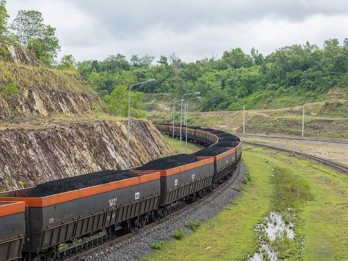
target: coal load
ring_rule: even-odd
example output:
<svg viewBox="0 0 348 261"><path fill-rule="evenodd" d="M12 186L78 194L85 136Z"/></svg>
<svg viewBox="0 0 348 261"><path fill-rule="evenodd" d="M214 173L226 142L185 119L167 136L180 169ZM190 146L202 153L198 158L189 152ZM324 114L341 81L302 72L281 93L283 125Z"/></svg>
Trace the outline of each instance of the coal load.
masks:
<svg viewBox="0 0 348 261"><path fill-rule="evenodd" d="M164 170L173 168L198 161L194 154L177 154L179 155L175 155L151 161L144 165L136 169L139 170Z"/></svg>
<svg viewBox="0 0 348 261"><path fill-rule="evenodd" d="M29 197L42 197L80 189L93 186L104 184L125 179L134 178L140 175L126 170L106 170L104 171L96 172L68 178L56 180L41 184L32 189L27 195Z"/></svg>
<svg viewBox="0 0 348 261"><path fill-rule="evenodd" d="M236 147L239 143L239 141L220 141L215 144L214 145L214 146L219 147Z"/></svg>
<svg viewBox="0 0 348 261"><path fill-rule="evenodd" d="M224 136L219 136L219 142L222 141L239 141L241 140L237 137L233 135L228 135Z"/></svg>
<svg viewBox="0 0 348 261"><path fill-rule="evenodd" d="M213 134L219 135L224 134L229 134L225 132L220 130L210 130L209 132Z"/></svg>
<svg viewBox="0 0 348 261"><path fill-rule="evenodd" d="M225 152L228 150L226 147L216 147L212 146L199 151L194 154L197 156L216 156Z"/></svg>
<svg viewBox="0 0 348 261"><path fill-rule="evenodd" d="M193 129L201 129L201 127L199 126L188 126L188 128Z"/></svg>

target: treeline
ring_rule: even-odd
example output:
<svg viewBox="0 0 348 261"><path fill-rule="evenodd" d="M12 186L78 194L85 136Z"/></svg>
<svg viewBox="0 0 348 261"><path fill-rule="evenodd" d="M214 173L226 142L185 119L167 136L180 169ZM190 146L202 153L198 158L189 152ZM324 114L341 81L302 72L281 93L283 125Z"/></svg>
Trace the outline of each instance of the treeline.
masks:
<svg viewBox="0 0 348 261"><path fill-rule="evenodd" d="M216 110L227 110L240 109L247 98L256 93L261 97L265 93L275 96L300 96L304 94L308 95L326 92L332 86L348 87L348 38L341 44L336 38L325 41L322 48L309 43L281 48L266 56L253 49L250 54L244 53L239 47L229 51L225 51L220 59L211 58L188 63L184 62L173 54L169 57L163 56L156 60L150 56L139 57L134 54L129 60L122 54L112 55L102 61L86 61L78 63L78 71L108 104L112 107L115 99L110 99L110 95L115 96L112 92L120 92L121 85L124 90L132 84L154 77L157 81L141 87L141 91L149 93L172 93L178 95L189 92L200 91L202 98L199 105L203 111Z"/></svg>

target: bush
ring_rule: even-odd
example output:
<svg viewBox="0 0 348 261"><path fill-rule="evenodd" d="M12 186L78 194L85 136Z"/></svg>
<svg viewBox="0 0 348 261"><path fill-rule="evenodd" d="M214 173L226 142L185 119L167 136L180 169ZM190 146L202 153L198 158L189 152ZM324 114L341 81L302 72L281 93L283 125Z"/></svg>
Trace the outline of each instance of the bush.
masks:
<svg viewBox="0 0 348 261"><path fill-rule="evenodd" d="M249 173L247 173L244 177L243 183L246 184L247 184L247 183L252 181L252 179Z"/></svg>
<svg viewBox="0 0 348 261"><path fill-rule="evenodd" d="M198 229L201 225L201 221L199 220L193 220L195 221L191 221L188 223L188 227L190 227L193 232L197 231Z"/></svg>
<svg viewBox="0 0 348 261"><path fill-rule="evenodd" d="M160 241L158 242L154 242L151 244L151 248L155 250L159 250L163 248L164 244L164 242Z"/></svg>
<svg viewBox="0 0 348 261"><path fill-rule="evenodd" d="M178 240L180 240L184 238L185 234L185 232L183 230L179 229L178 229L174 231L172 235L173 237L174 238Z"/></svg>
<svg viewBox="0 0 348 261"><path fill-rule="evenodd" d="M19 91L15 83L11 83L7 85L6 85L2 91L1 92L1 96L3 96L5 98L15 97L19 97L20 95Z"/></svg>

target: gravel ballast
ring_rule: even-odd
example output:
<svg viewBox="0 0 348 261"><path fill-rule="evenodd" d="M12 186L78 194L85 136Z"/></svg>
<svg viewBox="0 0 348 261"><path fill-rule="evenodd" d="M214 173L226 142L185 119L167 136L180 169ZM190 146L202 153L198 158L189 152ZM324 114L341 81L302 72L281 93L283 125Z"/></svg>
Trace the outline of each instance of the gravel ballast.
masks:
<svg viewBox="0 0 348 261"><path fill-rule="evenodd" d="M233 202L240 193L240 192L231 187L240 187L244 185L243 181L246 174L247 170L244 164L240 163L234 174L235 177L222 184L218 191L214 191L211 195L203 199L197 204L194 206L190 207L178 215L172 216L155 226L148 229L146 228L137 234L126 240L109 247L98 250L85 259L90 261L103 260L121 260L134 261L139 260L148 252L152 251L151 244L155 242L173 240L172 235L174 230L181 229L187 232L192 231L186 226L190 221L199 220L204 222L214 218L220 211Z"/></svg>

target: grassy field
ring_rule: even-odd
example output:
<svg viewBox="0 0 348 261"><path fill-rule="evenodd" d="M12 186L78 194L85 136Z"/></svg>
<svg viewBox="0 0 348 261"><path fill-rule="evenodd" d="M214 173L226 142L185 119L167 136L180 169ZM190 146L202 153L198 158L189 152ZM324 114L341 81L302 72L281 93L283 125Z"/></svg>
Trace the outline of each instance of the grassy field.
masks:
<svg viewBox="0 0 348 261"><path fill-rule="evenodd" d="M188 142L187 145L187 149L185 141L182 141L181 147L180 149L180 144L179 140L175 139L174 140L170 137L165 135L163 136L164 140L164 141L170 149L172 155L183 153L192 153L197 151L203 148L202 146Z"/></svg>
<svg viewBox="0 0 348 261"><path fill-rule="evenodd" d="M252 256L260 247L260 239L265 235L259 234L255 231L257 224L263 223L270 212L276 210L281 213L286 221L294 223L295 238L291 240L284 240L276 242L269 242L272 248L276 250L278 257L289 260L346 260L348 256L348 235L347 231L348 223L348 177L316 163L306 161L291 157L285 154L258 148L244 146L243 159L249 170L250 181L244 187L240 198L224 210L214 219L200 226L198 230L185 235L184 239L171 241L164 244L158 249L143 258L146 260L245 260ZM266 258L268 254L262 253Z"/></svg>

